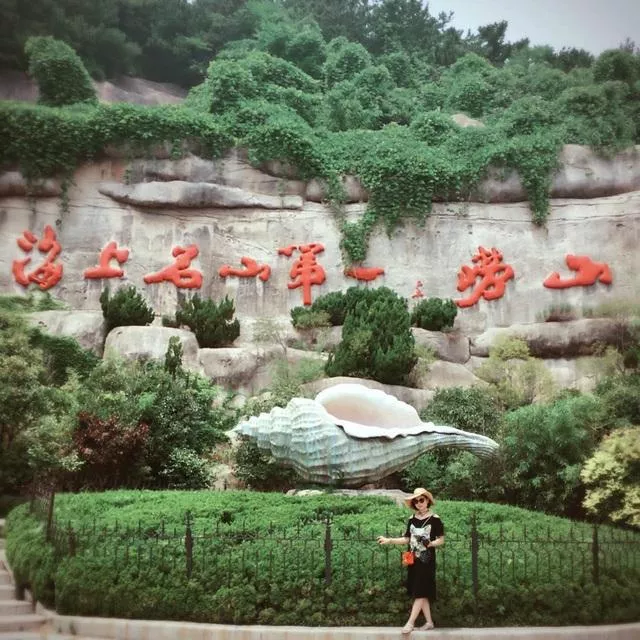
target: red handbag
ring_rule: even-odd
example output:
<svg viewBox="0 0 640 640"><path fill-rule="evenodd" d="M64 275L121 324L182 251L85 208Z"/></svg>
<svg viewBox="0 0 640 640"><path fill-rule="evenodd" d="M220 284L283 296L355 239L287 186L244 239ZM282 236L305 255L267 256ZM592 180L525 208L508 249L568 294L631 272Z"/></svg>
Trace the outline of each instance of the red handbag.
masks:
<svg viewBox="0 0 640 640"><path fill-rule="evenodd" d="M413 552L411 551L406 551L402 553L402 562L403 566L410 566L414 564L415 560L415 556Z"/></svg>

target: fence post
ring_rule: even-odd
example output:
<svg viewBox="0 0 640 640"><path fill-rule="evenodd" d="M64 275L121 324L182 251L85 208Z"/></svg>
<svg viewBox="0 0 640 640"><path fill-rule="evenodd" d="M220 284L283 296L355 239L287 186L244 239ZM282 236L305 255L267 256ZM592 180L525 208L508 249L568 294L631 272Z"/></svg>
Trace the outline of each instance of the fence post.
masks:
<svg viewBox="0 0 640 640"><path fill-rule="evenodd" d="M332 581L332 546L333 548L331 533L331 524L330 515L327 515L325 529L324 551L325 555L325 585L330 585Z"/></svg>
<svg viewBox="0 0 640 640"><path fill-rule="evenodd" d="M477 613L478 603L478 563L479 539L477 527L476 512L473 510L471 518L471 569L472 589L474 601L474 609Z"/></svg>
<svg viewBox="0 0 640 640"><path fill-rule="evenodd" d="M71 521L68 524L68 528L67 535L68 533L69 555L72 557L76 555L76 538L74 530L71 525Z"/></svg>
<svg viewBox="0 0 640 640"><path fill-rule="evenodd" d="M50 542L52 538L53 515L54 511L55 491L56 490L52 489L49 498L48 510L47 514L46 537L46 541Z"/></svg>
<svg viewBox="0 0 640 640"><path fill-rule="evenodd" d="M599 585L599 548L598 531L598 527L595 523L593 527L592 542L592 563L593 581L595 585Z"/></svg>
<svg viewBox="0 0 640 640"><path fill-rule="evenodd" d="M186 571L187 579L191 579L190 578L192 574L193 552L193 537L191 527L191 515L190 511L186 511L186 516L185 546L186 552Z"/></svg>

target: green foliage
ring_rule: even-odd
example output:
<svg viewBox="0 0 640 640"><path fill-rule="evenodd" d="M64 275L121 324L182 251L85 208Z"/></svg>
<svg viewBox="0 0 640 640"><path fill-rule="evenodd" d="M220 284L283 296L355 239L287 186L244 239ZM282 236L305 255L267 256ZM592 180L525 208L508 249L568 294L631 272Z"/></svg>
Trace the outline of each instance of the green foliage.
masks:
<svg viewBox="0 0 640 640"><path fill-rule="evenodd" d="M438 298L431 298L420 301L414 308L411 313L411 325L427 330L438 331L452 327L457 313L457 306L451 299L445 300Z"/></svg>
<svg viewBox="0 0 640 640"><path fill-rule="evenodd" d="M37 81L39 89L39 103L52 107L83 103L97 103L96 93L90 77L81 60L72 48L65 43L50 36L28 38L25 47L25 52L29 59L29 73Z"/></svg>
<svg viewBox="0 0 640 640"><path fill-rule="evenodd" d="M70 337L51 335L35 328L30 331L30 339L33 346L42 350L44 364L47 370L49 383L58 386L62 385L68 381L70 372L75 372L80 378L84 378L97 364L101 359L91 351L82 348L76 340Z"/></svg>
<svg viewBox="0 0 640 640"><path fill-rule="evenodd" d="M162 485L170 489L196 490L208 487L210 480L210 467L206 460L193 451L189 449L176 448L170 453L168 461L165 467L160 473L162 480Z"/></svg>
<svg viewBox="0 0 640 640"><path fill-rule="evenodd" d="M640 427L630 427L616 430L602 440L592 457L587 460L581 472L581 479L587 489L583 505L588 512L600 519L606 518L617 523L640 527Z"/></svg>
<svg viewBox="0 0 640 640"><path fill-rule="evenodd" d="M290 313L294 327L301 328L301 323L309 323L309 317L315 321L324 320L325 316L319 314L327 314L328 325L337 326L341 326L344 322L346 311L346 301L345 294L341 291L337 291L321 295L315 299L310 307L296 307L292 309Z"/></svg>
<svg viewBox="0 0 640 640"><path fill-rule="evenodd" d="M85 413L86 435L94 441L108 436L122 441L123 445L107 460L97 459L96 464L108 464L115 469L107 478L101 473L91 473L86 460L84 471L68 479L71 486L99 486L117 480L128 486L145 486L166 487L168 482L178 482L181 461L188 467L191 459L185 450L202 457L218 443L226 440L223 432L230 428L234 418L234 412L228 409L226 401L219 402L220 392L206 379L178 368L173 373L161 363L122 363L112 359L105 359L95 368L76 392L76 404ZM175 459L173 471L166 471L175 450L180 450ZM78 445L77 449L81 459L85 451ZM129 463L124 464L123 452L127 452Z"/></svg>
<svg viewBox="0 0 640 640"><path fill-rule="evenodd" d="M633 85L636 81L640 79L640 58L629 51L622 49L611 49L605 51L598 57L593 66L594 81L599 82L618 81Z"/></svg>
<svg viewBox="0 0 640 640"><path fill-rule="evenodd" d="M326 311L316 311L303 307L296 307L291 310L292 324L297 329L313 329L331 326L330 317Z"/></svg>
<svg viewBox="0 0 640 640"><path fill-rule="evenodd" d="M321 626L398 626L406 619L407 599L399 548L377 546L376 534L402 535L409 511L383 498L330 495L297 497L253 492L123 491L87 494L59 494L56 498L56 520L72 526L82 543L74 557L45 543L42 523L30 516L27 505L16 508L7 519L7 554L19 585L32 587L40 601L57 608L62 615L110 616L234 624L297 625L302 620ZM600 563L600 586L593 585L591 555L582 553L592 536L591 526L516 508L487 504L438 500L437 511L447 528L447 542L438 561L447 567L437 579L440 596L447 606L435 605L434 616L444 626L477 626L480 622L494 626L554 626L635 621L640 577L632 562ZM471 595L470 521L475 512L480 539L478 600ZM605 558L622 558L619 531L604 526L599 528L600 547ZM330 588L323 583L325 517L331 516L334 570ZM186 579L184 537L187 510L196 540L192 576ZM114 549L123 547L124 537L137 552L119 555L118 563L113 562ZM525 526L529 543L515 546L508 541L522 539ZM631 532L626 540L637 546L638 534ZM108 535L91 535L94 523L98 532L108 529ZM507 553L513 564L500 570ZM116 520L119 533L113 535Z"/></svg>
<svg viewBox="0 0 640 640"><path fill-rule="evenodd" d="M180 306L176 314L176 319L179 325L186 325L193 331L201 348L211 348L230 346L240 334L240 325L237 319L233 320L235 309L233 301L226 296L218 303L210 299L203 300L196 294L189 300L181 301Z"/></svg>
<svg viewBox="0 0 640 640"><path fill-rule="evenodd" d="M324 67L324 77L328 87L331 87L340 82L353 79L356 75L372 63L370 55L362 45L356 43L350 42L344 37L334 39L327 44L327 55Z"/></svg>
<svg viewBox="0 0 640 640"><path fill-rule="evenodd" d="M497 401L489 391L478 387L465 388L461 387L438 389L428 406L420 415L423 420L455 427L463 430L482 434L493 438L497 436L501 425L503 413Z"/></svg>
<svg viewBox="0 0 640 640"><path fill-rule="evenodd" d="M101 292L100 301L107 333L117 326L145 326L153 321L155 314L146 302L142 294L138 292L134 285L129 286L118 289L114 295L110 297L110 290L108 286Z"/></svg>
<svg viewBox="0 0 640 640"><path fill-rule="evenodd" d="M406 489L417 486L427 486L434 494L450 499L477 500L499 500L503 498L498 469L494 460L483 460L468 452L443 449L423 455L406 467L402 474L403 483ZM475 387L467 388L455 387L447 389L439 389L427 407L421 414L421 419L440 425L452 426L463 430L496 438L501 430L503 411L491 393L481 388Z"/></svg>
<svg viewBox="0 0 640 640"><path fill-rule="evenodd" d="M235 461L233 467L235 476L248 487L261 491L278 491L287 490L293 487L297 487L300 481L296 473L292 469L284 467L276 462L268 453L261 450L253 439L243 438L235 451Z"/></svg>
<svg viewBox="0 0 640 640"><path fill-rule="evenodd" d="M584 463L593 453L602 428L603 406L595 397L579 396L574 398L566 398L549 405L530 405L505 414L500 442L502 487L509 502L529 508L573 516L580 516L584 490L579 475Z"/></svg>
<svg viewBox="0 0 640 640"><path fill-rule="evenodd" d="M552 376L542 360L530 356L528 345L522 340L515 338L505 337L498 340L491 348L489 358L476 371L476 375L492 385L493 392L505 408L512 409L543 400L551 400L555 391L555 384Z"/></svg>
<svg viewBox="0 0 640 640"><path fill-rule="evenodd" d="M411 122L410 128L416 137L428 145L433 146L437 146L441 144L450 136L455 133L458 128L450 116L439 111L428 111L420 114Z"/></svg>
<svg viewBox="0 0 640 640"><path fill-rule="evenodd" d="M391 290L385 287L374 289L360 289L353 287L346 292L347 311L342 331L342 339L335 352L330 355L325 371L330 376L350 376L370 378L387 384L402 384L417 361L414 351L415 342L410 329L410 318L406 301Z"/></svg>
<svg viewBox="0 0 640 640"><path fill-rule="evenodd" d="M597 385L595 392L608 408L608 413L612 420L617 420L636 425L640 425L640 373L612 375L606 378Z"/></svg>
<svg viewBox="0 0 640 640"><path fill-rule="evenodd" d="M35 311L58 310L66 307L61 301L54 299L48 291L42 292L37 291L35 292L30 292L26 295L0 295L0 311L4 311L12 313L19 312L24 312L26 313Z"/></svg>

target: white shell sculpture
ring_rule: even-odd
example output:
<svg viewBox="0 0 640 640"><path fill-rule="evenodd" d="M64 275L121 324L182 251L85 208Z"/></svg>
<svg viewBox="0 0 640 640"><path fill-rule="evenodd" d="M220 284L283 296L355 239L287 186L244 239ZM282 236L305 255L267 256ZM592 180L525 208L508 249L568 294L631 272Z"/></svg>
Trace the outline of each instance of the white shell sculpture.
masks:
<svg viewBox="0 0 640 640"><path fill-rule="evenodd" d="M301 477L308 481L323 484L341 483L346 486L357 486L383 478L406 467L409 463L431 449L442 447L464 449L482 457L490 457L498 450L498 444L488 437L445 426L422 422L413 407L382 391L371 389L358 384L338 384L319 393L315 399L293 398L285 408L276 408L240 423L231 431L254 439L259 448L269 452L278 463L294 468Z"/></svg>

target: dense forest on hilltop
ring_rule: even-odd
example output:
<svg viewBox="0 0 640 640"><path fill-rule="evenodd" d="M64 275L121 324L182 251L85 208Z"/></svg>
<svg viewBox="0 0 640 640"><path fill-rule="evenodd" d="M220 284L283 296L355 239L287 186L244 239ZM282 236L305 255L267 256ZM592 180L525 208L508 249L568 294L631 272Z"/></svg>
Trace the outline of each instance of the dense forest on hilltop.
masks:
<svg viewBox="0 0 640 640"><path fill-rule="evenodd" d="M530 47L527 40L510 43L505 41L506 22L485 25L466 35L450 26L452 14L430 15L428 4L416 0L41 0L0 0L0 68L27 69L24 44L29 36L49 35L66 42L79 54L90 73L97 79L111 78L120 74L132 74L158 81L172 82L188 87L201 81L211 60L230 42L245 40L246 44L286 58L298 64L311 54L314 60L304 70L320 78L324 44L340 36L363 45L374 57L403 50L417 57L424 65L449 66L465 53L475 52L498 66L520 51L563 71L592 65L593 57L588 51L569 48L556 52L550 47Z"/></svg>
<svg viewBox="0 0 640 640"><path fill-rule="evenodd" d="M630 41L595 58L585 51L506 42L506 21L483 26L466 35L450 26L451 15L432 16L418 0L261 0L55 0L0 0L4 20L0 30L0 63L6 68L27 68L39 83L41 107L6 102L0 109L0 134L6 143L0 154L0 166L18 166L30 180L58 172L68 177L77 163L96 156L107 144L127 145L133 157L158 142L171 142L175 154L183 153L185 139L205 157L218 156L231 146L245 147L255 165L278 159L293 164L301 178L322 178L338 215L344 198L339 177L347 173L357 175L370 195L367 212L358 223L343 223L343 248L350 261L364 261L369 233L380 220L391 230L404 217L425 218L433 200L464 200L492 166L517 170L529 197L534 221L542 224L547 217L550 182L563 143L585 144L607 154L640 142L640 53ZM131 72L153 80L176 82L192 88L183 106L158 108L98 104L87 71L97 79ZM481 122L466 128L459 127L450 116L461 112Z"/></svg>

